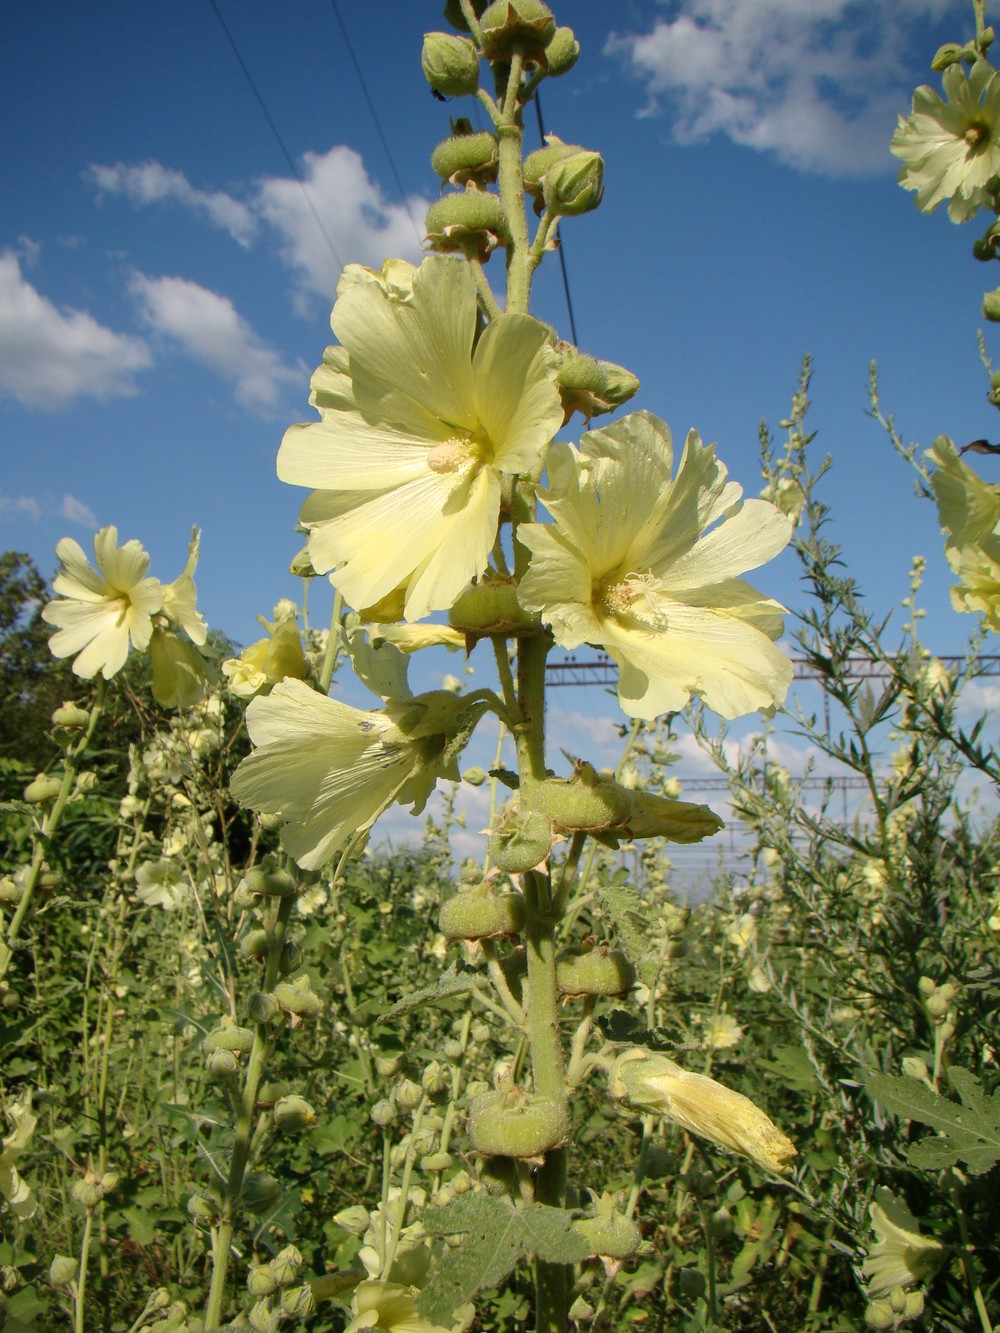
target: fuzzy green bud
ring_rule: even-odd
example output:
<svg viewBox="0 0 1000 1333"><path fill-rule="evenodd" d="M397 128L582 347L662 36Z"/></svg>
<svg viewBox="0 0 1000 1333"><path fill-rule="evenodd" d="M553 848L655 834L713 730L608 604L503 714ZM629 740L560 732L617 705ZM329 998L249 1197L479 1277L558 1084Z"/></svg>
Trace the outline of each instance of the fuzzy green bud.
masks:
<svg viewBox="0 0 1000 1333"><path fill-rule="evenodd" d="M564 1142L568 1131L568 1116L564 1105L549 1098L527 1094L522 1088L497 1088L479 1097L472 1103L466 1129L474 1149L483 1155L523 1158L535 1158Z"/></svg>
<svg viewBox="0 0 1000 1333"><path fill-rule="evenodd" d="M580 145L568 144L555 135L546 135L546 147L535 150L525 158L522 169L525 192L537 198L541 197L544 180L547 173L556 163L585 150Z"/></svg>
<svg viewBox="0 0 1000 1333"><path fill-rule="evenodd" d="M437 1061L433 1061L426 1066L421 1075L421 1086L423 1090L431 1100L440 1098L450 1092L451 1086L451 1079L447 1069Z"/></svg>
<svg viewBox="0 0 1000 1333"><path fill-rule="evenodd" d="M552 39L556 30L555 20L549 7L540 0L495 0L483 13L480 19L484 56L491 61L508 61L516 48L521 51L525 60L544 63L545 48Z"/></svg>
<svg viewBox="0 0 1000 1333"><path fill-rule="evenodd" d="M541 623L539 615L523 610L517 598L517 585L511 580L496 579L478 582L467 589L459 596L449 612L449 624L471 638L493 634L509 635L521 631L537 629Z"/></svg>
<svg viewBox="0 0 1000 1333"><path fill-rule="evenodd" d="M315 1312L316 1306L316 1301L311 1288L307 1283L297 1287L290 1287L283 1290L280 1299L281 1310L288 1316L301 1319L309 1316Z"/></svg>
<svg viewBox="0 0 1000 1333"><path fill-rule="evenodd" d="M464 1052L462 1042L455 1038L449 1038L443 1042L441 1048L444 1058L454 1063L461 1061Z"/></svg>
<svg viewBox="0 0 1000 1333"><path fill-rule="evenodd" d="M246 1009L247 1017L255 1023L269 1023L280 1013L280 1004L274 995L264 991L254 991L249 994L246 1001Z"/></svg>
<svg viewBox="0 0 1000 1333"><path fill-rule="evenodd" d="M959 44L950 41L939 47L931 62L931 69L937 72L941 72L963 59L963 47Z"/></svg>
<svg viewBox="0 0 1000 1333"><path fill-rule="evenodd" d="M484 260L501 243L507 240L510 232L500 199L496 194L470 188L463 192L446 195L429 207L425 219L425 231L431 249L440 253L472 253Z"/></svg>
<svg viewBox="0 0 1000 1333"><path fill-rule="evenodd" d="M473 766L463 771L462 776L462 780L471 786L476 787L481 786L485 782L488 775L482 767L478 766Z"/></svg>
<svg viewBox="0 0 1000 1333"><path fill-rule="evenodd" d="M247 1278L247 1288L250 1294L256 1298L260 1299L271 1295L278 1290L280 1285L269 1262L252 1267Z"/></svg>
<svg viewBox="0 0 1000 1333"><path fill-rule="evenodd" d="M203 1042L207 1050L220 1050L243 1054L249 1053L253 1046L254 1034L250 1029L237 1026L232 1019L223 1019L220 1026L208 1033Z"/></svg>
<svg viewBox="0 0 1000 1333"><path fill-rule="evenodd" d="M219 1201L201 1194L195 1193L189 1197L187 1204L187 1211L190 1217L196 1221L201 1221L215 1220L219 1214Z"/></svg>
<svg viewBox="0 0 1000 1333"><path fill-rule="evenodd" d="M88 1170L82 1180L78 1181L73 1185L72 1194L75 1201L88 1209L94 1208L103 1200L105 1196L116 1188L120 1178L119 1173L111 1171L101 1174Z"/></svg>
<svg viewBox="0 0 1000 1333"><path fill-rule="evenodd" d="M904 1057L901 1063L901 1068L903 1075L916 1080L929 1083L930 1077L928 1066L922 1058L910 1056Z"/></svg>
<svg viewBox="0 0 1000 1333"><path fill-rule="evenodd" d="M206 1058L206 1068L211 1078L216 1082L225 1083L232 1079L237 1073L239 1069L239 1063L237 1057L232 1052L225 1050L211 1050Z"/></svg>
<svg viewBox="0 0 1000 1333"><path fill-rule="evenodd" d="M558 77L568 72L577 62L580 52L580 46L571 27L556 27L551 39L545 49L544 56L547 72L550 77Z"/></svg>
<svg viewBox="0 0 1000 1333"><path fill-rule="evenodd" d="M627 821L632 802L631 795L612 778L600 774L587 762L578 765L573 777L569 780L546 779L533 789L531 802L532 808L548 817L557 831L599 831L621 825Z"/></svg>
<svg viewBox="0 0 1000 1333"><path fill-rule="evenodd" d="M623 1261L635 1254L642 1242L641 1232L637 1224L621 1212L579 1218L573 1222L574 1229L584 1236L595 1255Z"/></svg>
<svg viewBox="0 0 1000 1333"><path fill-rule="evenodd" d="M304 975L293 982L283 982L275 986L273 994L282 1008L295 1017L302 1018L316 1016L322 1009L322 1001L312 990L308 975Z"/></svg>
<svg viewBox="0 0 1000 1333"><path fill-rule="evenodd" d="M481 185L492 183L497 179L498 165L498 142L496 136L487 131L454 136L441 141L433 151L431 158L432 169L446 181L457 186L463 186L471 180Z"/></svg>
<svg viewBox="0 0 1000 1333"><path fill-rule="evenodd" d="M516 893L495 894L489 885L485 884L475 889L458 894L444 903L440 908L438 925L441 932L449 939L473 940L518 935L524 927L524 904L521 895Z"/></svg>
<svg viewBox="0 0 1000 1333"><path fill-rule="evenodd" d="M267 954L269 936L267 930L260 928L256 928L249 931L240 941L239 948L241 955L247 958L261 959Z"/></svg>
<svg viewBox="0 0 1000 1333"><path fill-rule="evenodd" d="M278 961L279 972L283 975L288 975L296 970L301 965L303 957L301 947L292 941L287 941L283 944Z"/></svg>
<svg viewBox="0 0 1000 1333"><path fill-rule="evenodd" d="M982 312L985 318L993 322L1000 322L1000 287L984 294L982 304Z"/></svg>
<svg viewBox="0 0 1000 1333"><path fill-rule="evenodd" d="M265 864L252 867L245 875L243 881L252 894L262 896L284 898L295 896L299 890L297 882L286 870Z"/></svg>
<svg viewBox="0 0 1000 1333"><path fill-rule="evenodd" d="M605 401L613 408L619 407L633 397L640 387L640 381L634 374L622 366L606 361L600 361L606 375L606 391L604 395Z"/></svg>
<svg viewBox="0 0 1000 1333"><path fill-rule="evenodd" d="M370 1113L372 1121L381 1128L386 1128L394 1124L398 1118L396 1108L390 1101L383 1099L373 1105Z"/></svg>
<svg viewBox="0 0 1000 1333"><path fill-rule="evenodd" d="M65 702L53 712L51 720L54 726L66 729L85 729L90 720L90 715L88 711L71 702Z"/></svg>
<svg viewBox="0 0 1000 1333"><path fill-rule="evenodd" d="M291 562L289 568L292 575L305 579L313 578L317 576L309 555L308 546L304 546L296 555Z"/></svg>
<svg viewBox="0 0 1000 1333"><path fill-rule="evenodd" d="M75 1257L57 1254L51 1262L48 1275L49 1281L55 1287L67 1286L76 1280L79 1269L79 1262Z"/></svg>
<svg viewBox="0 0 1000 1333"><path fill-rule="evenodd" d="M299 1133L309 1128L316 1121L316 1113L308 1102L300 1096L294 1094L279 1099L275 1104L272 1111L274 1125L279 1132L289 1135Z"/></svg>
<svg viewBox="0 0 1000 1333"><path fill-rule="evenodd" d="M431 88L445 96L455 97L475 94L479 85L479 58L475 46L469 39L439 32L425 34L420 62L424 75Z"/></svg>
<svg viewBox="0 0 1000 1333"><path fill-rule="evenodd" d="M880 1299L870 1303L866 1308L864 1316L866 1325L877 1330L893 1330L899 1325L894 1313L887 1300Z"/></svg>
<svg viewBox="0 0 1000 1333"><path fill-rule="evenodd" d="M549 855L553 841L552 825L548 817L535 811L522 809L515 803L506 808L489 840L489 853L492 863L499 869L509 874L523 873L537 866Z"/></svg>
<svg viewBox="0 0 1000 1333"><path fill-rule="evenodd" d="M422 1088L410 1079L402 1079L395 1090L395 1100L397 1105L403 1112L408 1113L415 1111L422 1101L424 1096Z"/></svg>
<svg viewBox="0 0 1000 1333"><path fill-rule="evenodd" d="M39 773L36 778L25 787L23 794L25 801L32 804L44 804L55 800L59 794L62 784L59 778Z"/></svg>
<svg viewBox="0 0 1000 1333"><path fill-rule="evenodd" d="M333 1220L339 1227L356 1237L362 1237L370 1225L370 1216L368 1210L360 1205L350 1205L333 1216Z"/></svg>
<svg viewBox="0 0 1000 1333"><path fill-rule="evenodd" d="M279 1252L271 1262L271 1266L278 1281L281 1286L288 1286L296 1280L303 1266L303 1256L297 1247L293 1245L287 1245Z"/></svg>
<svg viewBox="0 0 1000 1333"><path fill-rule="evenodd" d="M557 956L556 965L557 986L563 995L569 997L594 996L625 996L635 984L635 971L622 951L599 947L590 949L567 948Z"/></svg>
<svg viewBox="0 0 1000 1333"><path fill-rule="evenodd" d="M546 209L556 216L578 216L594 210L599 206L603 196L603 160L598 153L584 150L559 161L546 173L543 184L543 198Z"/></svg>
<svg viewBox="0 0 1000 1333"><path fill-rule="evenodd" d="M248 1210L256 1215L264 1214L282 1198L282 1188L280 1182L268 1172L253 1172L246 1175L240 1195L241 1202Z"/></svg>
<svg viewBox="0 0 1000 1333"><path fill-rule="evenodd" d="M24 891L23 886L9 876L3 876L0 880L0 903L5 903L11 905L16 905L22 901Z"/></svg>
<svg viewBox="0 0 1000 1333"><path fill-rule="evenodd" d="M453 27L466 34L470 31L460 0L446 0L443 12L444 17ZM488 0L472 0L472 9L478 20L487 6Z"/></svg>
<svg viewBox="0 0 1000 1333"><path fill-rule="evenodd" d="M375 1064L376 1071L380 1077L387 1079L392 1078L399 1072L403 1065L403 1056L399 1053L390 1055L381 1055L376 1057Z"/></svg>

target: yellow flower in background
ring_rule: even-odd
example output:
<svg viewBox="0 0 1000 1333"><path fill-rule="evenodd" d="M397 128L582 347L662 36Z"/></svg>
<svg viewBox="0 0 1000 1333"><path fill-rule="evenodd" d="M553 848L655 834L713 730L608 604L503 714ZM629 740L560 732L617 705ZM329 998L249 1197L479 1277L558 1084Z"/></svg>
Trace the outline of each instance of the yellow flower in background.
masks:
<svg viewBox="0 0 1000 1333"><path fill-rule="evenodd" d="M502 314L477 335L479 316L475 281L466 263L431 255L415 270L399 261L387 265L381 276L352 264L345 271L330 321L341 346L330 348L312 383L311 403L320 411L321 422L293 426L286 432L277 459L281 480L317 489L302 508L302 523L310 530L309 557L317 572L326 572L356 610L372 606L401 586L405 589L404 616L409 622L450 607L465 586L484 570L497 533L502 474L539 473L546 448L562 422L562 406L555 379L559 362L546 327L528 315Z"/></svg>
<svg viewBox="0 0 1000 1333"><path fill-rule="evenodd" d="M727 719L780 704L791 680L791 662L772 642L782 633L782 607L735 576L764 563L785 548L792 530L788 519L766 500L741 500L741 487L727 481L726 469L691 431L674 478L669 427L652 415L640 411L582 437L579 451L568 443L554 446L548 457L549 488L541 495L555 522L522 524L517 537L533 554L517 595L525 609L540 612L559 644L569 650L587 644L603 647L619 666L618 701L629 716L648 719L683 708L694 694Z"/></svg>
<svg viewBox="0 0 1000 1333"><path fill-rule="evenodd" d="M708 1021L705 1026L705 1045L711 1049L728 1049L734 1047L743 1039L744 1030L729 1013L723 1012Z"/></svg>
<svg viewBox="0 0 1000 1333"><path fill-rule="evenodd" d="M297 608L292 605L291 613L273 622L261 621L269 631L269 636L257 641L242 652L239 657L225 660L221 668L228 681L231 691L239 697L250 699L269 690L278 682L286 678L303 679L309 674L297 623Z"/></svg>
<svg viewBox="0 0 1000 1333"><path fill-rule="evenodd" d="M16 1218L24 1220L33 1216L37 1208L37 1202L30 1188L20 1176L15 1164L27 1147L36 1125L37 1119L31 1109L31 1092L26 1092L15 1102L5 1108L7 1116L13 1121L14 1128L10 1134L0 1139L0 1194Z"/></svg>
<svg viewBox="0 0 1000 1333"><path fill-rule="evenodd" d="M979 59L967 74L961 61L946 68L942 80L946 100L926 84L915 90L910 118L900 119L891 144L891 152L903 161L898 180L903 188L916 192L916 205L928 214L949 199L948 215L956 224L970 219L988 200L985 186L1000 173L1000 79L993 65Z"/></svg>
<svg viewBox="0 0 1000 1333"><path fill-rule="evenodd" d="M987 628L1000 631L1000 487L986 483L962 460L950 438L937 438L926 456L936 466L929 476L937 504L939 520L946 534L945 555L959 582L949 590L955 611L982 614Z"/></svg>
<svg viewBox="0 0 1000 1333"><path fill-rule="evenodd" d="M697 1136L705 1138L721 1147L748 1157L764 1169L777 1174L786 1174L796 1153L794 1145L751 1100L706 1076L685 1071L668 1058L642 1047L632 1047L623 1052L612 1067L609 1084L612 1097L622 1105L636 1110L656 1112Z"/></svg>
<svg viewBox="0 0 1000 1333"><path fill-rule="evenodd" d="M325 864L357 833L366 832L391 803L413 804L415 813L421 812L439 776L458 781L457 752L448 744L463 736L465 701L442 690L411 697L376 711L359 710L323 695L299 680L287 679L276 684L269 695L256 697L247 708L246 723L255 751L237 767L230 786L239 803L285 820L280 836L285 847L302 868L315 869Z"/></svg>
<svg viewBox="0 0 1000 1333"><path fill-rule="evenodd" d="M52 584L58 596L43 609L41 618L58 629L48 643L55 657L75 656L73 672L88 679L100 672L106 680L112 678L124 665L131 645L141 650L148 647L153 631L152 617L163 608L163 588L157 579L146 576L150 556L134 538L119 548L115 526L102 528L94 537L95 571L79 544L71 538L62 538L55 548L61 567Z"/></svg>
<svg viewBox="0 0 1000 1333"><path fill-rule="evenodd" d="M877 1190L877 1200L870 1205L870 1215L877 1242L870 1247L862 1270L868 1281L868 1295L873 1299L888 1295L896 1287L904 1288L923 1281L937 1270L947 1256L947 1248L940 1243L920 1233L919 1224L902 1202L894 1198L886 1188Z"/></svg>
<svg viewBox="0 0 1000 1333"><path fill-rule="evenodd" d="M419 1288L377 1280L369 1280L357 1284L352 1302L353 1317L344 1333L359 1333L363 1330L381 1330L385 1333L453 1333L456 1327L463 1328L469 1325L464 1321L446 1326L433 1323L419 1315L416 1304Z"/></svg>

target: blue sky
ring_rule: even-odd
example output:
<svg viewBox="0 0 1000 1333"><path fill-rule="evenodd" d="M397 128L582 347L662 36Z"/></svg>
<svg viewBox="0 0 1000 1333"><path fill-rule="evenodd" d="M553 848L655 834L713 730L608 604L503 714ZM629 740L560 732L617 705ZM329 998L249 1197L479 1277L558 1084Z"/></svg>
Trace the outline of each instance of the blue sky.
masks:
<svg viewBox="0 0 1000 1333"><path fill-rule="evenodd" d="M243 643L258 636L255 616L298 589L286 568L300 543L292 527L304 493L275 480L274 455L286 424L309 418L307 379L329 338L328 311L341 262L419 257L419 223L437 188L428 154L471 101L442 106L431 97L418 65L423 31L444 26L437 3L217 0L222 15L305 187L296 180L209 0L152 6L109 0L100 6L19 5L0 54L5 189L0 196L0 540L53 571L55 541L68 533L87 546L94 527L109 523L148 546L155 575L168 581L182 569L189 526L203 528L199 599L210 623ZM877 611L904 597L912 554L929 557L927 641L939 652L959 651L969 622L948 609L948 576L933 508L913 497L911 477L865 412L868 362L879 361L884 399L905 437L927 445L942 431L961 442L998 433L976 347L980 296L996 279L969 258L976 222L959 231L942 212L926 219L896 184L890 134L942 41L966 39L972 23L968 0L682 0L670 3L581 1L555 8L584 48L575 71L542 87L546 129L604 153L607 195L600 211L564 226L565 253L581 347L634 369L643 386L633 403L662 415L678 440L694 425L751 493L759 489L757 427L785 416L804 352L813 354L816 449L834 457L826 492L849 566ZM536 313L569 332L556 262L538 279ZM787 556L755 582L793 607L801 598ZM392 154L387 156L338 23L342 19ZM321 586L310 597L319 623L328 604Z"/></svg>

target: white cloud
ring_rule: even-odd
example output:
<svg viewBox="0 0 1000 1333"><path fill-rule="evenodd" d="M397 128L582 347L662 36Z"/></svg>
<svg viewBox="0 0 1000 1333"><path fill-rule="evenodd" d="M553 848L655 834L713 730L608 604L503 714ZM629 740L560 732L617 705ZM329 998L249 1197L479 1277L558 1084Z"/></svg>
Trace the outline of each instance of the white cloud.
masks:
<svg viewBox="0 0 1000 1333"><path fill-rule="evenodd" d="M293 178L276 177L259 181L255 208L280 236L282 257L297 276L302 289L331 301L342 264L353 261L379 267L387 255L415 260L420 255L421 228L428 201L414 196L405 204L388 202L378 184L368 175L362 157L352 149L339 144L324 154L308 152L303 155L303 185Z"/></svg>
<svg viewBox="0 0 1000 1333"><path fill-rule="evenodd" d="M72 495L66 494L59 503L58 510L59 514L69 522L85 528L96 528L98 524L96 517L87 505Z"/></svg>
<svg viewBox="0 0 1000 1333"><path fill-rule="evenodd" d="M889 168L888 144L899 112L908 111L911 89L902 56L907 33L917 19L932 19L962 8L953 0L745 0L680 0L675 18L658 18L649 32L611 35L605 50L624 59L627 69L648 88L649 102L641 114L654 114L666 100L674 116L673 137L678 143L693 143L721 132L738 144L773 153L780 161L799 169L834 175L861 175Z"/></svg>
<svg viewBox="0 0 1000 1333"><path fill-rule="evenodd" d="M248 410L267 413L277 406L284 385L300 385L301 371L285 365L277 351L262 341L238 313L229 299L188 280L177 277L151 278L136 272L130 280L130 290L139 302L143 318L154 331L175 343L189 356L233 383L237 401Z"/></svg>
<svg viewBox="0 0 1000 1333"><path fill-rule="evenodd" d="M358 152L339 144L325 153L304 153L302 180L291 177L265 177L247 188L246 203L223 191L205 191L192 186L184 174L152 160L139 166L92 164L84 177L104 193L123 195L139 206L174 201L222 228L246 248L265 222L278 237L280 257L295 275L297 305L315 294L332 303L336 282L343 264L353 261L378 266L387 255L419 259L423 218L430 201L416 195L403 202L389 202L378 183L368 173Z"/></svg>
<svg viewBox="0 0 1000 1333"><path fill-rule="evenodd" d="M245 203L222 191L205 191L192 186L183 173L167 168L153 160L137 166L128 166L120 162L113 166L91 165L83 175L103 193L123 194L138 206L172 200L206 217L217 226L223 229L243 247L249 246L257 228L257 220Z"/></svg>
<svg viewBox="0 0 1000 1333"><path fill-rule="evenodd" d="M47 514L58 516L73 524L86 528L92 529L97 527L97 519L87 505L70 494L64 495L60 501L48 496L40 499L28 496L7 496L0 493L0 515L22 515L37 523Z"/></svg>
<svg viewBox="0 0 1000 1333"><path fill-rule="evenodd" d="M0 514L15 515L13 514L26 515L33 521L39 521L42 516L42 508L38 500L32 497L25 496L11 497L0 494Z"/></svg>
<svg viewBox="0 0 1000 1333"><path fill-rule="evenodd" d="M98 323L90 314L68 308L59 309L22 277L19 255L9 251L0 254L0 390L26 407L50 410L67 408L84 396L103 400L134 393L133 374L151 364L150 354L144 340L118 333Z"/></svg>

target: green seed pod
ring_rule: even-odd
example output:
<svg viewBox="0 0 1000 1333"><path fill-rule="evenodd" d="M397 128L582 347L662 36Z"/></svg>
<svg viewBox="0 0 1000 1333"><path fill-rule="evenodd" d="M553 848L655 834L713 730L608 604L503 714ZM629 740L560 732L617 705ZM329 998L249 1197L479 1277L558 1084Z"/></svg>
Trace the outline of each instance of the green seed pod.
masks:
<svg viewBox="0 0 1000 1333"><path fill-rule="evenodd" d="M205 1195L195 1193L189 1197L186 1208L189 1215L195 1220L216 1220L219 1214L219 1201Z"/></svg>
<svg viewBox="0 0 1000 1333"><path fill-rule="evenodd" d="M636 1253L642 1242L641 1232L635 1221L618 1212L607 1215L598 1215L576 1219L573 1223L574 1229L583 1235L592 1248L592 1253L607 1258L621 1260L627 1259Z"/></svg>
<svg viewBox="0 0 1000 1333"><path fill-rule="evenodd" d="M553 842L553 832L551 822L546 816L532 810L523 810L515 803L507 806L489 840L489 853L492 863L500 870L510 874L522 874L538 865L549 855Z"/></svg>
<svg viewBox="0 0 1000 1333"><path fill-rule="evenodd" d="M941 72L963 59L963 48L960 44L949 42L939 47L931 62L931 67L933 71Z"/></svg>
<svg viewBox="0 0 1000 1333"><path fill-rule="evenodd" d="M279 1252L271 1262L271 1266L278 1281L281 1286L288 1286L296 1280L303 1266L303 1256L295 1245L287 1245Z"/></svg>
<svg viewBox="0 0 1000 1333"><path fill-rule="evenodd" d="M597 152L581 151L559 161L547 171L543 183L543 198L546 209L557 216L578 216L598 208L603 196L603 160Z"/></svg>
<svg viewBox="0 0 1000 1333"><path fill-rule="evenodd" d="M982 312L985 318L993 322L1000 322L1000 286L992 291L985 293L983 298L982 307Z"/></svg>
<svg viewBox="0 0 1000 1333"><path fill-rule="evenodd" d="M541 198L545 174L558 162L585 150L579 145L565 143L555 135L546 135L546 147L535 150L525 158L522 169L525 192L536 198Z"/></svg>
<svg viewBox="0 0 1000 1333"><path fill-rule="evenodd" d="M472 253L485 260L496 246L509 238L509 230L501 202L497 195L471 188L463 192L446 195L431 206L425 217L425 231L432 250L441 253Z"/></svg>
<svg viewBox="0 0 1000 1333"><path fill-rule="evenodd" d="M556 969L557 984L561 993L568 997L593 996L625 996L635 984L635 970L621 951L598 947L587 951L576 948L565 949L557 956Z"/></svg>
<svg viewBox="0 0 1000 1333"><path fill-rule="evenodd" d="M300 1096L294 1094L279 1099L274 1106L272 1112L274 1126L279 1132L289 1135L299 1133L309 1128L316 1121L316 1113L308 1102Z"/></svg>
<svg viewBox="0 0 1000 1333"><path fill-rule="evenodd" d="M428 1173L439 1173L449 1170L454 1163L454 1159L449 1153L440 1151L423 1156L419 1164L421 1170Z"/></svg>
<svg viewBox="0 0 1000 1333"><path fill-rule="evenodd" d="M256 1215L262 1215L275 1205L282 1197L282 1188L280 1182L272 1175L266 1172L253 1172L246 1175L240 1195L240 1201L248 1210Z"/></svg>
<svg viewBox="0 0 1000 1333"><path fill-rule="evenodd" d="M268 932L262 928L257 928L249 931L241 940L239 946L240 953L245 957L261 959L266 955L268 946Z"/></svg>
<svg viewBox="0 0 1000 1333"><path fill-rule="evenodd" d="M549 817L556 831L599 831L626 824L632 801L630 793L610 777L599 774L589 763L579 764L573 777L569 780L546 779L532 790L531 808Z"/></svg>
<svg viewBox="0 0 1000 1333"><path fill-rule="evenodd" d="M311 1288L307 1283L297 1287L290 1287L283 1290L280 1299L281 1309L286 1315L297 1318L306 1318L316 1311L316 1301Z"/></svg>
<svg viewBox="0 0 1000 1333"><path fill-rule="evenodd" d="M266 864L262 864L249 869L240 884L245 884L252 894L270 897L286 898L295 896L299 891L299 886L294 878L286 870Z"/></svg>
<svg viewBox="0 0 1000 1333"><path fill-rule="evenodd" d="M79 1270L79 1262L75 1257L57 1254L51 1262L48 1275L49 1281L55 1287L66 1286L75 1281Z"/></svg>
<svg viewBox="0 0 1000 1333"><path fill-rule="evenodd" d="M452 136L439 143L433 151L431 158L432 170L446 181L457 186L463 186L470 180L484 186L496 181L498 169L498 142L496 136L486 131L469 134Z"/></svg>
<svg viewBox="0 0 1000 1333"><path fill-rule="evenodd" d="M479 85L479 57L472 40L445 33L434 32L424 35L421 62L424 75L431 88L444 96L455 97L475 94Z"/></svg>
<svg viewBox="0 0 1000 1333"><path fill-rule="evenodd" d="M280 1285L269 1262L252 1267L247 1278L247 1287L250 1294L258 1299L269 1296L278 1290Z"/></svg>
<svg viewBox="0 0 1000 1333"><path fill-rule="evenodd" d="M439 930L449 939L473 940L518 935L524 927L524 905L522 895L515 893L495 894L487 884L477 889L459 894L442 904L439 914Z"/></svg>
<svg viewBox="0 0 1000 1333"><path fill-rule="evenodd" d="M55 800L59 794L62 784L61 779L44 774L40 774L24 788L23 796L25 801L34 804L44 804Z"/></svg>
<svg viewBox="0 0 1000 1333"><path fill-rule="evenodd" d="M260 1085L256 1101L257 1108L266 1109L273 1106L282 1096L292 1095L293 1090L292 1085L286 1081L268 1081Z"/></svg>
<svg viewBox="0 0 1000 1333"><path fill-rule="evenodd" d="M206 1059L206 1068L211 1078L217 1082L226 1083L235 1077L239 1069L239 1063L237 1057L232 1052L225 1050L211 1050Z"/></svg>
<svg viewBox="0 0 1000 1333"><path fill-rule="evenodd" d="M571 27L556 27L551 39L545 49L544 56L547 72L550 77L558 77L568 72L577 62L580 52L580 46Z"/></svg>
<svg viewBox="0 0 1000 1333"><path fill-rule="evenodd" d="M309 977L305 975L293 982L280 982L274 989L274 995L281 1007L295 1017L313 1017L322 1010L322 1000L312 991Z"/></svg>
<svg viewBox="0 0 1000 1333"><path fill-rule="evenodd" d="M66 729L85 729L90 720L90 715L88 711L71 702L65 702L53 712L51 720L54 726Z"/></svg>
<svg viewBox="0 0 1000 1333"><path fill-rule="evenodd" d="M597 359L581 352L571 343L559 343L559 349L561 360L557 378L560 388L576 391L585 391L599 397L603 397L607 389L607 374L602 365Z"/></svg>
<svg viewBox="0 0 1000 1333"><path fill-rule="evenodd" d="M245 1054L253 1048L254 1033L249 1029L237 1026L232 1019L223 1019L220 1026L208 1033L203 1041L207 1050L221 1050Z"/></svg>
<svg viewBox="0 0 1000 1333"><path fill-rule="evenodd" d="M280 1006L274 995L266 992L256 991L250 993L246 1001L246 1011L248 1018L255 1023L269 1023L280 1013Z"/></svg>
<svg viewBox="0 0 1000 1333"><path fill-rule="evenodd" d="M493 1090L479 1097L471 1105L467 1125L467 1131L473 1148L482 1155L521 1158L535 1158L564 1142L568 1129L568 1118L565 1106L549 1098L528 1094L518 1088Z"/></svg>
<svg viewBox="0 0 1000 1333"><path fill-rule="evenodd" d="M282 947L279 959L279 972L283 975L288 975L296 970L302 964L302 949L292 941L286 941Z"/></svg>
<svg viewBox="0 0 1000 1333"><path fill-rule="evenodd" d="M480 20L484 56L491 61L509 61L515 49L520 50L525 60L543 64L545 49L555 34L556 26L552 11L540 0L495 0L483 13Z"/></svg>
<svg viewBox="0 0 1000 1333"><path fill-rule="evenodd" d="M525 611L517 600L517 584L513 581L490 580L477 583L466 589L458 598L449 612L449 625L473 638L491 634L509 635L538 629L541 624L540 614Z"/></svg>

